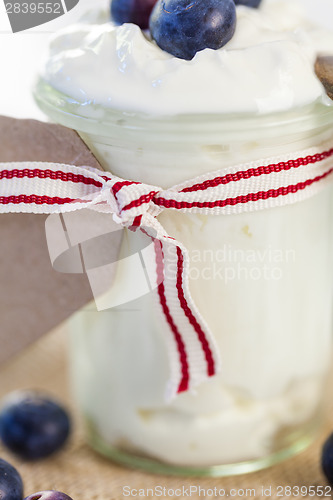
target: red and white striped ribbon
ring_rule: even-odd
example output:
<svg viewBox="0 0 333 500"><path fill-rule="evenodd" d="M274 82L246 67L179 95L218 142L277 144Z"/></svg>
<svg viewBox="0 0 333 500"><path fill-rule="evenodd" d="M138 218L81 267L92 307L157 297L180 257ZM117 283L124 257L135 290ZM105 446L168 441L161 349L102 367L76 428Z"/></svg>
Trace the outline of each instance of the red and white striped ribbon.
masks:
<svg viewBox="0 0 333 500"><path fill-rule="evenodd" d="M90 168L61 164L30 162L10 163L0 163L0 213L19 212L42 213L47 214L65 212L86 208L112 213L115 221L124 227L138 228L154 238L158 283L157 292L161 308L168 327L169 336L171 372L167 398L188 390L219 371L220 359L214 338L192 299L189 290L189 256L185 247L166 233L158 220L158 215L165 209L213 215L226 215L272 208L301 201L315 194L332 180L333 166L333 139L316 147L296 153L235 166L201 176L165 190L157 186L121 179L109 173Z"/></svg>

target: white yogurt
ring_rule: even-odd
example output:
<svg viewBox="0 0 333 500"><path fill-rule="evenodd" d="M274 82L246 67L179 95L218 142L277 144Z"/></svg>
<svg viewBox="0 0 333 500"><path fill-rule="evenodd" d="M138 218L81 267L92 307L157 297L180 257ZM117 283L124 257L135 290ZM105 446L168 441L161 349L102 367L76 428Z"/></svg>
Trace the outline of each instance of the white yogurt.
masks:
<svg viewBox="0 0 333 500"><path fill-rule="evenodd" d="M163 399L169 375L164 331L159 316L155 316L153 298L149 295L111 311L97 313L82 311L72 319L72 366L75 390L81 410L105 443L123 449L143 453L168 463L183 466L208 466L259 459L287 446L282 439L276 441L278 432L284 429L286 442L290 445L289 435L306 437L322 399L323 386L331 358L332 238L327 238L332 220L332 189L327 190L305 202L281 209L272 209L268 217L265 212L228 217L203 217L165 213L161 220L169 234L181 240L193 254L200 255L202 262L192 264L191 291L197 305L207 321L218 343L222 360L222 373L200 386L193 394L181 394L168 406ZM203 268L214 269L214 265L222 268L223 278L208 279L194 278ZM226 261L219 261L203 255L212 248L225 251ZM123 287L123 271L119 268L112 294ZM131 234L123 245L123 253L131 247ZM226 279L227 269L234 269L233 278ZM254 252L258 257L246 260ZM245 258L236 258L240 251ZM250 278L255 268L256 277ZM265 277L264 266L269 270Z"/></svg>
<svg viewBox="0 0 333 500"><path fill-rule="evenodd" d="M218 376L199 387L195 394L182 394L169 405L165 404L164 395L169 375L165 336L160 317L155 311L153 297L149 295L117 309L98 313L81 311L72 321L73 337L72 355L75 389L82 412L107 444L147 454L171 464L186 466L203 466L257 459L274 452L285 441L275 442L277 433L284 429L286 442L291 434L304 438L321 401L323 384L330 362L331 345L332 263L332 189L328 187L318 195L298 204L250 214L212 217L166 211L158 218L169 234L183 243L189 251L191 259L191 292L196 304L211 328L220 350L222 369ZM126 131L120 129L124 141L119 149L114 139L104 146L104 137L82 134L105 166L121 176L168 186L207 171L267 154L273 155L296 151L316 144L333 134L333 126L327 131L299 132L286 128L285 135L277 134L249 129L243 141L220 142L220 148L210 145L212 133L203 133L191 143L186 143L179 124L175 124L174 144L163 135L153 149L149 131L137 131L134 138L126 138ZM111 292L112 296L123 293L125 269L120 265ZM120 257L131 255L136 233L127 232ZM140 286L130 281L128 286Z"/></svg>
<svg viewBox="0 0 333 500"><path fill-rule="evenodd" d="M131 23L116 27L94 13L87 17L88 24L75 25L57 34L51 45L51 52L44 71L44 79L60 91L84 103L95 103L122 110L142 112L157 115L171 115L183 113L234 113L239 112L264 113L286 110L318 100L327 101L323 87L314 75L313 67L317 52L329 51L333 46L333 33L312 26L303 16L302 12L292 0L285 0L277 3L266 1L260 9L253 9L242 6L237 6L237 27L234 37L226 46L219 50L206 49L196 54L191 62L179 59L163 51L136 26Z"/></svg>
<svg viewBox="0 0 333 500"><path fill-rule="evenodd" d="M164 332L149 295L116 311L97 313L82 311L73 318L73 372L79 403L83 413L106 444L148 455L170 464L198 467L259 459L294 444L293 440L304 439L322 397L322 385L330 363L332 284L332 190L328 188L320 194L301 203L269 211L223 217L209 217L165 211L159 218L167 231L186 246L192 258L191 292L196 304L211 328L221 352L222 364L221 374L199 387L195 394L182 394L168 406L163 398L169 374ZM113 26L94 14L87 17L88 22L69 28L54 38L42 78L53 87L83 105L76 108L78 116L99 118L101 109L126 111L113 136L85 129L81 135L107 169L119 176L167 187L202 173L233 164L296 151L316 145L332 135L333 127L322 130L316 111L311 116L313 124L305 130L297 118L284 128L262 127L258 133L255 126L242 130L242 120L238 129L203 128L209 114L248 113L255 115L299 109L314 102L332 106L313 70L316 54L333 48L333 35L310 25L293 1L267 2L259 10L237 7L238 22L235 36L225 47L217 51L207 49L197 54L192 61L183 61L163 52L134 25ZM165 135L147 121L140 130L135 111L158 118L168 115L169 124ZM181 114L196 114L195 131L176 118ZM120 265L112 293L123 287L122 270ZM134 234L129 232L122 246L122 254L131 247ZM213 277L216 264L223 268L222 277ZM71 116L64 113L63 124L71 126ZM218 261L216 252L223 250L224 260ZM254 267L259 269L259 279L251 275ZM210 279L205 279L202 273L210 273Z"/></svg>

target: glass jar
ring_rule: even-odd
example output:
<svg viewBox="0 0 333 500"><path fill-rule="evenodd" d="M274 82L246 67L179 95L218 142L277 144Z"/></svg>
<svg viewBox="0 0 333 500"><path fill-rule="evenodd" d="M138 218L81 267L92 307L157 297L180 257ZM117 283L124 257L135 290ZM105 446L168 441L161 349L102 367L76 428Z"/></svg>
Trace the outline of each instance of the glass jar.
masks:
<svg viewBox="0 0 333 500"><path fill-rule="evenodd" d="M213 216L164 210L158 219L169 234L184 244L190 255L190 286L192 297L215 337L222 360L221 372L191 393L181 394L168 404L163 398L168 376L168 361L163 329L156 316L152 292L116 308L101 312L84 309L71 318L71 364L76 398L86 425L88 442L95 448L117 462L162 473L205 475L226 475L247 472L271 465L303 449L312 441L321 421L325 384L331 361L332 326L333 258L332 184L328 184L318 193L303 201L277 208L235 215ZM241 115L226 116L216 115L154 117L83 105L53 89L41 80L36 89L36 101L52 120L75 129L94 153L104 168L125 179L136 180L166 188L201 174L241 163L297 152L333 139L333 108L319 103L279 114L259 116ZM136 234L126 230L119 256L130 253ZM114 295L122 288L123 272L117 272L112 287Z"/></svg>

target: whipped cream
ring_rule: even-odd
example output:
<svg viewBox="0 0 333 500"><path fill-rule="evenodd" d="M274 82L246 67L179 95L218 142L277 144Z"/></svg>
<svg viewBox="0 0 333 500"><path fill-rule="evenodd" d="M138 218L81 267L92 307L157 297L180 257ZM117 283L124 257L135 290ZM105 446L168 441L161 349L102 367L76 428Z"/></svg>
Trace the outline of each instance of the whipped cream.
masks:
<svg viewBox="0 0 333 500"><path fill-rule="evenodd" d="M131 24L115 26L101 13L96 11L87 15L83 22L58 33L51 43L50 56L45 66L43 78L55 88L84 104L91 103L123 110L162 115L189 113L267 113L289 109L319 100L329 103L322 85L316 77L313 68L317 53L329 50L333 45L333 33L314 27L307 21L297 3L291 0L276 3L266 0L260 9L253 9L243 6L237 6L237 25L235 35L229 43L219 50L206 49L200 52L190 61L179 59L161 50L138 26Z"/></svg>

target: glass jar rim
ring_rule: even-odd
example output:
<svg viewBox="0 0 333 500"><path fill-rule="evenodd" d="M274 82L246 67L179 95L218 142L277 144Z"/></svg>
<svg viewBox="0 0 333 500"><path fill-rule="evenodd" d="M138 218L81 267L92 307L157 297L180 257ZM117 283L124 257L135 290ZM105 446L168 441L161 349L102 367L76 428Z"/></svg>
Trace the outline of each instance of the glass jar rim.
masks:
<svg viewBox="0 0 333 500"><path fill-rule="evenodd" d="M239 133L254 129L261 134L267 132L272 133L272 129L281 129L285 135L288 130L288 126L301 132L311 131L333 125L333 105L327 96L327 101L319 100L307 105L277 112L263 114L243 113L223 114L219 113L166 115L154 115L122 110L105 106L91 102L81 102L57 90L42 78L39 78L33 90L34 97L41 110L54 121L83 133L99 134L106 136L113 133L116 127L131 132L148 131L155 135L174 132L178 129L183 134L192 134L196 132L207 133L214 132Z"/></svg>

